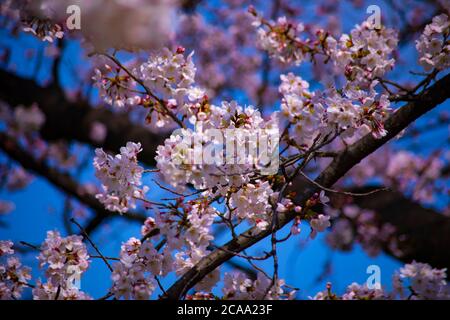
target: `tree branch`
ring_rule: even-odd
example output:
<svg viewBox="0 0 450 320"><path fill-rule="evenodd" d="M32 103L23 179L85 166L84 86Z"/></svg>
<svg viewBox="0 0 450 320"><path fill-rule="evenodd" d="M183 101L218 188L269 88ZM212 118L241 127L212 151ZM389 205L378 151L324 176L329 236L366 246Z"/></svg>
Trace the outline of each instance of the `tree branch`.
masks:
<svg viewBox="0 0 450 320"><path fill-rule="evenodd" d="M144 127L130 121L126 114L116 114L105 108L94 108L84 101L70 102L61 91L53 86L45 88L39 86L32 80L25 79L0 69L0 99L10 104L13 108L19 105L30 105L36 101L46 117L46 121L40 133L43 138L49 141L63 139L69 141L77 141L89 144L95 147L102 147L108 150L117 151L129 141L141 142L143 150L139 157L141 161L151 166L155 165L154 157L157 146L163 143L165 137L153 133ZM107 135L104 141L100 143L92 139L90 134L93 122L99 122L107 127Z"/></svg>
<svg viewBox="0 0 450 320"><path fill-rule="evenodd" d="M410 102L393 114L385 123L385 128L389 133L381 139L375 139L370 133L356 143L339 152L330 165L314 180L319 184L330 188L353 167L366 157L382 146L421 116L449 98L450 92L447 88L450 86L450 75L446 75L427 90L415 101ZM202 259L171 286L163 297L167 299L180 299L191 288L208 274L233 257L234 253L238 253L250 247L271 234L272 230L259 231L254 226L223 246L224 250L217 249ZM306 180L302 180L296 202L302 204L318 191L318 187ZM293 212L279 213L278 224L279 230L296 217L297 213Z"/></svg>
<svg viewBox="0 0 450 320"><path fill-rule="evenodd" d="M0 149L4 152L11 158L19 163L23 167L47 179L48 181L67 194L75 198L81 203L95 211L96 215L87 225L85 229L88 234L90 233L107 218L120 216L119 214L105 209L103 205L91 194L90 194L81 186L68 175L64 174L53 168L49 167L46 163L37 160L20 146L15 140L9 137L4 133L0 133ZM144 215L133 213L125 213L123 217L143 223L146 217Z"/></svg>
<svg viewBox="0 0 450 320"><path fill-rule="evenodd" d="M450 254L448 254L450 243L450 218L438 212L431 209L425 208L419 204L405 197L402 193L393 191L382 191L363 198L353 198L354 203L363 208L375 211L377 217L383 224L389 223L396 228L395 234L395 238L399 240L399 248L402 253L400 257L387 245L383 247L384 251L394 257L406 263L408 263L414 260L431 264L433 267L450 269ZM356 192L373 190L372 186L363 188L355 189Z"/></svg>

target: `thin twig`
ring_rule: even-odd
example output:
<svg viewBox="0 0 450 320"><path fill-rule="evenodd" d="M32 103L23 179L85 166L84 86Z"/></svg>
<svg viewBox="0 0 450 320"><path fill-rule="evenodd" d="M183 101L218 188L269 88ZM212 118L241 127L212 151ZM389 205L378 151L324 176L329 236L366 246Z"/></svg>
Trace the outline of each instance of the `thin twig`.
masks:
<svg viewBox="0 0 450 320"><path fill-rule="evenodd" d="M159 277L155 275L154 278L156 281L159 287L163 293L164 294L166 294L166 292L160 281Z"/></svg>
<svg viewBox="0 0 450 320"><path fill-rule="evenodd" d="M103 255L95 244L90 238L83 227L73 218L72 218L69 220L73 223L82 231L83 235L89 242L94 249L105 263L111 272L113 271L113 269L106 258Z"/></svg>
<svg viewBox="0 0 450 320"><path fill-rule="evenodd" d="M112 257L108 257L104 256L105 259L110 260L116 261L120 261L120 259L118 258ZM101 256L94 255L90 255L91 258L103 259L102 258Z"/></svg>
<svg viewBox="0 0 450 320"><path fill-rule="evenodd" d="M144 88L147 94L157 101L164 110L169 116L171 118L182 128L186 128L184 123L179 119L176 116L172 111L167 108L166 104L162 99L158 97L152 92L147 87L143 81L137 77L124 66L118 59L111 55L104 53L99 54L102 55L108 58L113 61L116 65L126 72L131 78Z"/></svg>
<svg viewBox="0 0 450 320"><path fill-rule="evenodd" d="M304 173L301 171L299 171L300 174L310 182L316 186L317 187L325 191L333 193L341 194L358 197L361 196L366 196L383 191L386 191L391 190L387 187L381 188L373 190L368 192L362 193L357 193L337 190L325 187L321 185L320 184L309 177Z"/></svg>
<svg viewBox="0 0 450 320"><path fill-rule="evenodd" d="M40 247L29 243L24 241L20 241L19 243L25 246L32 248L32 249L40 251Z"/></svg>

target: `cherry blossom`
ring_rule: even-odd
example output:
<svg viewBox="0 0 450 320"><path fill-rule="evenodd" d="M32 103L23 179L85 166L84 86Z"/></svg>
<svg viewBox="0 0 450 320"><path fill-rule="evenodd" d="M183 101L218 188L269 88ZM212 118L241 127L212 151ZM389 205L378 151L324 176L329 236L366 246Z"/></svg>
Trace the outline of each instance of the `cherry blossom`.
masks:
<svg viewBox="0 0 450 320"><path fill-rule="evenodd" d="M365 283L365 285L361 285L357 283L351 283L347 288L345 293L339 296L331 292L331 284L327 284L327 290L318 293L311 299L316 300L384 300L390 297L381 289L373 288L375 289L369 289Z"/></svg>
<svg viewBox="0 0 450 320"><path fill-rule="evenodd" d="M446 176L450 156L440 150L429 151L424 145L405 146L416 137L407 126L447 98L442 88L448 83L450 21L445 13L436 15L416 41L419 63L427 73L417 73L405 63L403 29L396 30L382 24L379 29L364 20L343 34L330 1L317 6L318 20L305 15L290 1L274 2L271 12L260 2L243 11L241 1L229 0L212 4L197 1L147 0L75 0L5 0L0 5L0 14L12 39L27 32L26 39L45 47L24 51L22 59L39 60L34 75L39 81L21 79L13 47L0 51L0 61L5 67L5 89L15 92L14 83L25 83L26 92L39 93L36 99L0 92L1 150L7 159L0 162L0 179L6 192L16 192L29 186L33 174L47 179L67 195L64 216L83 219L81 223L68 219L79 227L81 236L49 231L42 245L21 242L28 250L33 250L42 272L31 281L30 269L22 266L12 241L0 241L0 299L20 299L25 289L36 300L93 300L72 281L86 273L93 258L106 265L111 272L109 289L101 299L123 299L184 298L188 300L294 299L298 290L285 283L286 274L278 259L286 241L300 241L304 246L323 237L331 249L349 251L358 244L370 258L383 252L405 261L408 251L400 222L387 223L379 209L367 210L365 201L379 192L389 192L418 209L448 211ZM445 270L412 261L393 274L391 291L354 282L335 293L331 283L312 300L449 299ZM116 252L104 257L92 233L109 211L116 220L141 223L138 233L118 240ZM66 55L73 44L85 65L74 64L74 86L66 85ZM69 4L82 7L82 30L71 30L65 21ZM84 156L93 160L96 180L82 181ZM14 203L0 200L0 215L14 210ZM55 117L53 108L70 109L68 119ZM446 125L447 117L430 115L434 122L423 131L437 123ZM412 82L395 82L398 74L414 75ZM302 235L302 224L310 224L310 234ZM54 64L43 73L50 59ZM90 254L84 240L90 242ZM8 74L17 67L17 74Z"/></svg>
<svg viewBox="0 0 450 320"><path fill-rule="evenodd" d="M63 288L56 286L49 282L43 283L39 280L37 280L35 288L32 289L33 295L33 300L92 300L92 298L84 292L80 290L76 287Z"/></svg>
<svg viewBox="0 0 450 320"><path fill-rule="evenodd" d="M131 238L122 245L120 254L121 258L119 262L114 265L114 270L112 274L112 279L114 283L111 292L114 293L115 297L128 299L132 298L137 299L149 299L157 284L151 274L158 275L161 271L161 255L156 251L151 242L146 242L141 245L141 241L135 238Z"/></svg>
<svg viewBox="0 0 450 320"><path fill-rule="evenodd" d="M411 291L410 299L449 299L450 297L447 286L446 277L446 269L436 269L427 264L413 261L411 264L407 264L398 271L400 272L394 276L398 277L400 282Z"/></svg>
<svg viewBox="0 0 450 320"><path fill-rule="evenodd" d="M38 18L33 18L24 23L23 31L31 33L44 41L52 42L56 39L60 39L64 37L64 33L61 26L57 24L53 24L50 20L41 20Z"/></svg>
<svg viewBox="0 0 450 320"><path fill-rule="evenodd" d="M254 23L254 27L259 27L257 31L258 42L262 50L265 50L273 57L284 63L294 62L299 65L305 58L304 53L297 47L301 47L301 41L298 34L304 31L304 25L300 23L298 24L291 23L287 21L286 17L279 17L275 23L266 23L267 29L261 27L264 23L258 16Z"/></svg>
<svg viewBox="0 0 450 320"><path fill-rule="evenodd" d="M247 219L256 223L259 229L265 230L268 226L267 222L271 215L272 207L269 201L273 193L272 189L267 181L264 182L260 181L256 184L246 184L236 192L231 194L229 202L231 211L229 214L237 216L240 219Z"/></svg>
<svg viewBox="0 0 450 320"><path fill-rule="evenodd" d="M318 218L314 218L310 221L310 225L312 230L310 236L313 240L315 238L318 232L322 232L326 230L327 228L331 226L330 220L330 216L320 214L316 217Z"/></svg>
<svg viewBox="0 0 450 320"><path fill-rule="evenodd" d="M393 187L412 196L416 200L428 203L433 202L433 184L441 173L445 165L442 159L432 156L429 158L421 156L405 150L394 151L392 150L386 150L364 160L362 164L353 168L350 175L357 185L360 185L362 180L375 176L380 177L385 185ZM387 164L384 159L388 159Z"/></svg>
<svg viewBox="0 0 450 320"><path fill-rule="evenodd" d="M21 298L23 289L27 287L28 283L31 278L31 269L22 265L22 264L18 258L14 256L13 242L9 241L0 241L0 300L6 300L19 299Z"/></svg>
<svg viewBox="0 0 450 320"><path fill-rule="evenodd" d="M16 191L25 188L32 181L33 177L26 171L21 167L17 167L12 170L9 174L8 179L6 186L9 191Z"/></svg>
<svg viewBox="0 0 450 320"><path fill-rule="evenodd" d="M356 26L350 33L342 35L338 41L331 37L327 37L326 41L327 45L327 49L334 63L345 76L347 80L357 85L368 87L375 78L381 77L393 68L395 61L391 56L398 43L398 39L396 31L383 26L379 29L372 28L371 24L367 20L361 24Z"/></svg>
<svg viewBox="0 0 450 320"><path fill-rule="evenodd" d="M8 201L0 200L0 215L4 215L8 214L14 210L15 208L15 204L12 202Z"/></svg>
<svg viewBox="0 0 450 320"><path fill-rule="evenodd" d="M446 279L446 269L436 269L427 264L414 262L406 264L397 271L395 273L393 277L393 291L389 292L382 288L368 288L367 284L362 285L354 283L348 286L345 293L341 296L331 291L331 284L327 284L327 290L318 293L311 299L318 300L380 300L399 299L403 300L430 299L450 299L448 291Z"/></svg>
<svg viewBox="0 0 450 320"><path fill-rule="evenodd" d="M21 132L28 132L35 131L39 130L45 121L45 116L39 108L37 104L34 104L30 107L26 107L20 106L16 108L14 114L15 124L17 125L17 129Z"/></svg>
<svg viewBox="0 0 450 320"><path fill-rule="evenodd" d="M165 43L170 33L174 28L171 20L176 16L175 12L177 5L176 1L161 0L149 2L142 0L125 1L119 0L110 1L106 0L97 1L81 0L72 1L66 0L21 0L17 1L6 1L2 6L2 12L14 17L20 17L23 22L25 31L30 32L45 41L53 41L64 36L63 27L55 22L67 20L67 8L73 4L83 9L80 30L86 38L90 40L90 45L100 51L111 47L122 48L130 50L137 48L153 48L158 47ZM150 29L155 30L154 35L150 36L146 31Z"/></svg>
<svg viewBox="0 0 450 320"><path fill-rule="evenodd" d="M94 159L94 166L96 170L96 175L102 183L103 193L99 193L96 197L104 204L106 208L113 211L117 211L122 213L128 211L128 208L136 208L136 199L142 199L148 188L147 186L139 187L142 185L141 178L144 169L137 163L137 154L142 151L140 143L128 142L126 146L120 149L120 153L114 156L108 155L101 149L96 149L96 156Z"/></svg>
<svg viewBox="0 0 450 320"><path fill-rule="evenodd" d="M103 73L100 69L95 69L95 74L93 78L95 84L100 90L100 94L103 98L105 102L111 105L116 107L121 108L128 104L132 101L130 97L130 90L135 86L135 82L131 79L129 75L122 74L120 69L114 69L110 66L106 64L104 67L107 73Z"/></svg>
<svg viewBox="0 0 450 320"><path fill-rule="evenodd" d="M183 54L185 48L179 48L174 52L166 48L156 54L151 56L148 61L142 64L135 72L144 83L154 92L160 93L164 99L175 98L179 102L181 97L187 95L194 100L203 96L195 91L188 91L195 80L196 69L192 60L193 52L185 58Z"/></svg>
<svg viewBox="0 0 450 320"><path fill-rule="evenodd" d="M416 42L416 48L419 53L419 63L426 71L430 71L434 68L441 70L448 68L450 65L449 53L450 49L447 39L448 40L450 29L450 22L446 13L433 17L432 23L426 26L423 33Z"/></svg>
<svg viewBox="0 0 450 320"><path fill-rule="evenodd" d="M41 246L38 258L41 268L46 267L45 274L47 279L47 283L41 283L36 286L33 291L33 296L45 299L57 298L57 293L59 290L62 294L59 298L78 297L82 298L86 295L73 289L74 285L71 282L70 277L75 275L80 276L86 271L90 264L88 252L86 247L82 241L82 237L73 235L63 238L58 231L47 231L47 237ZM44 291L48 298L44 298Z"/></svg>
<svg viewBox="0 0 450 320"><path fill-rule="evenodd" d="M13 244L13 242L11 241L0 241L0 256L8 255L12 255L14 252L13 248L12 250Z"/></svg>
<svg viewBox="0 0 450 320"><path fill-rule="evenodd" d="M226 273L224 279L223 298L227 300L260 300L264 299L275 300L292 299L295 294L295 291L289 291L283 286L285 285L284 280L280 279L276 285L272 285L270 279L262 273L258 273L257 279L253 281L249 279L242 273L237 272L235 273Z"/></svg>
<svg viewBox="0 0 450 320"><path fill-rule="evenodd" d="M313 92L308 91L309 84L300 77L290 73L281 77L281 82L279 89L283 96L281 108L283 114L293 125L291 132L292 137L298 145L311 145L316 137L320 134L325 134L337 129L345 139L356 136L362 132L366 133L370 131L377 139L386 135L383 123L390 112L390 103L386 94L378 97L374 87L378 82L373 82L368 92L350 87L339 91L333 88L328 89L324 92L317 91Z"/></svg>
<svg viewBox="0 0 450 320"><path fill-rule="evenodd" d="M247 152L241 160L240 155L234 153L226 155L221 155L219 163L214 160L212 164L208 164L208 159L197 159L195 143L200 144L209 144L210 148L219 148L219 153L226 153L226 147L222 144L228 139L232 139L236 145L240 145L246 141L248 134L259 129L259 141L265 141L270 140L271 132L278 132L277 122L273 119L265 122L260 113L253 106L243 107L238 105L235 101L229 102L224 102L219 106L210 105L207 111L203 113L200 125L196 126L196 130L186 129L178 131L165 141L164 145L158 147L156 159L158 168L168 183L175 187L183 187L183 183L191 183L198 189L218 187L220 193L224 188L224 186L229 185L238 187L249 181L249 177L253 175L255 171L261 170L259 158L255 159L253 154ZM219 129L221 136L216 140L207 140L208 129ZM277 146L277 141L270 141L267 154L269 158ZM225 162L226 156L231 157L233 161ZM244 129L234 131L226 129Z"/></svg>

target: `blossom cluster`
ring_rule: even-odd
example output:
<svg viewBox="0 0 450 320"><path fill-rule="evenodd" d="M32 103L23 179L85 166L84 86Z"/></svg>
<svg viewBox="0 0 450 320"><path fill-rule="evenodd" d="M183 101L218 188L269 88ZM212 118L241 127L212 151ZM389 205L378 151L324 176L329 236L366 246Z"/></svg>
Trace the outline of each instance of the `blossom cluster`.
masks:
<svg viewBox="0 0 450 320"><path fill-rule="evenodd" d="M330 220L330 216L322 214L320 214L315 218L311 219L310 224L312 231L310 236L314 239L316 236L318 232L324 232L327 228L331 226Z"/></svg>
<svg viewBox="0 0 450 320"><path fill-rule="evenodd" d="M140 106L148 110L146 121L150 123L155 123L157 127L165 127L174 123L168 113L181 114L190 117L194 114L200 112L202 101L206 95L204 90L194 85L196 72L196 68L193 62L193 51L189 56L184 56L185 49L179 46L175 51L167 48L156 50L151 54L147 61L138 64L128 71L129 66L125 65L119 66L111 66L112 63L107 63L101 68L95 68L94 85L99 88L101 96L106 103L121 108L125 106Z"/></svg>
<svg viewBox="0 0 450 320"><path fill-rule="evenodd" d="M432 155L429 159L421 157L411 152L403 151L399 151L390 157L385 173L386 184L394 186L403 192L410 193L414 199L429 202L433 201L433 192L432 185L428 182L434 182L439 178L445 164L438 158Z"/></svg>
<svg viewBox="0 0 450 320"><path fill-rule="evenodd" d="M209 128L223 130L224 139L232 139L234 145L245 146L247 136L244 133L259 131L263 136L260 140L270 140L270 130L277 131L277 121L264 121L259 111L252 106L244 107L238 105L235 101L229 102L224 101L220 106L208 105L208 109L203 111L201 126L196 126L195 130L189 129L178 131L165 141L164 145L158 147L156 159L157 165L167 182L175 187L182 186L187 183L192 183L196 189L200 189L217 187L222 190L227 186L233 186L238 187L248 182L250 177L258 170L259 159L253 159L253 154L245 152L243 160L238 157L242 156L234 150L224 156L234 158L233 163L221 164L210 164L206 161L202 162L195 158L195 143L199 145L209 142L206 133ZM265 155L271 155L278 146L277 141L273 141L268 145L269 150ZM244 129L242 130L226 130L228 129ZM218 146L211 145L211 149ZM214 139L211 144L217 143Z"/></svg>
<svg viewBox="0 0 450 320"><path fill-rule="evenodd" d="M283 97L281 107L282 113L292 125L290 135L298 145L310 145L314 139L316 135L326 127L325 122L325 109L322 103L315 103L317 99L316 95L309 91L309 83L298 76L295 76L292 72L285 75L281 75L281 82L279 90Z"/></svg>
<svg viewBox="0 0 450 320"><path fill-rule="evenodd" d="M229 194L229 205L230 211L227 213L232 217L237 217L239 221L242 220L246 220L254 224L259 230L265 230L269 225L269 220L272 214L272 207L270 201L271 197L275 195L270 185L267 181L261 181L257 180L254 184L250 183L244 185L236 192Z"/></svg>
<svg viewBox="0 0 450 320"><path fill-rule="evenodd" d="M9 214L11 212L15 209L15 205L13 202L9 201L0 200L0 216L3 215Z"/></svg>
<svg viewBox="0 0 450 320"><path fill-rule="evenodd" d="M51 5L52 0L5 0L0 5L0 13L5 16L13 20L20 21L22 25L23 31L32 33L34 35L44 41L52 42L56 39L60 39L65 35L62 27L56 20L52 21L52 15L54 11L52 10ZM64 8L64 14L66 11Z"/></svg>
<svg viewBox="0 0 450 320"><path fill-rule="evenodd" d="M34 17L22 23L24 24L23 31L28 32L45 41L52 42L56 39L62 39L64 35L64 32L62 28L59 24L55 24L49 20L44 20Z"/></svg>
<svg viewBox="0 0 450 320"><path fill-rule="evenodd" d="M347 287L346 291L341 298L344 300L380 300L386 298L385 294L381 288L370 288L366 285L362 285L355 283L353 283Z"/></svg>
<svg viewBox="0 0 450 320"><path fill-rule="evenodd" d="M100 180L102 184L103 192L95 195L105 206L109 210L123 213L129 210L127 209L136 207L136 199L142 199L148 190L147 186L141 187L142 183L141 179L144 169L138 164L137 157L138 153L142 151L140 143L128 142L126 146L120 148L120 154L113 156L107 154L101 149L96 149L96 156L94 159L94 164L96 177Z"/></svg>
<svg viewBox="0 0 450 320"><path fill-rule="evenodd" d="M53 300L57 299L66 300L82 300L89 299L88 295L80 290L73 282L79 277L88 269L90 262L88 253L82 237L74 235L66 237L62 237L58 231L48 231L47 236L40 248L40 253L38 257L41 268L46 267L45 275L47 279L45 283L40 280L37 281L35 288L33 288L33 298L37 300Z"/></svg>
<svg viewBox="0 0 450 320"><path fill-rule="evenodd" d="M7 300L18 299L21 297L23 289L27 287L31 278L31 269L22 265L19 259L12 254L14 254L13 243L10 241L0 241L0 300Z"/></svg>
<svg viewBox="0 0 450 320"><path fill-rule="evenodd" d="M215 298L214 294L206 292L198 291L200 292L196 292L193 294L187 294L185 299L188 300L196 301L196 300L200 301L211 300L215 300Z"/></svg>
<svg viewBox="0 0 450 320"><path fill-rule="evenodd" d="M131 238L122 245L120 255L120 262L116 263L112 274L113 286L111 291L118 299L122 297L126 299L148 299L151 295L156 287L156 282L151 275L160 275L162 267L162 257L153 246L152 242L148 241L141 243L141 241L135 238Z"/></svg>
<svg viewBox="0 0 450 320"><path fill-rule="evenodd" d="M213 238L211 231L212 224L217 216L218 212L206 202L193 202L182 205L183 215L179 216L174 212L167 211L163 212L157 212L156 219L149 217L145 222L142 228L143 242L133 237L121 246L120 261L115 264L112 278L114 283L111 291L115 294L116 298L148 299L156 288L156 283L154 277L164 277L174 270L177 275L182 275L191 268L202 258L210 252L208 248ZM220 273L218 269L209 274L194 287L197 291L209 291L220 280ZM158 228L158 233L151 239L144 238ZM159 240L163 242L155 246L152 241Z"/></svg>
<svg viewBox="0 0 450 320"><path fill-rule="evenodd" d="M29 174L26 170L21 167L14 167L16 168L12 168L8 174L7 178L6 187L9 191L15 191L23 189L29 185L33 178L31 174Z"/></svg>
<svg viewBox="0 0 450 320"><path fill-rule="evenodd" d="M306 32L305 27L302 23L296 24L288 22L287 17L281 17L275 22L267 21L258 14L252 7L249 11L255 18L254 26L257 27L258 44L273 57L284 63L294 63L298 65L308 57L313 58L317 53L325 56L325 62L331 60L338 71L345 75L348 82L363 88L368 88L373 80L382 76L393 68L395 61L392 56L398 42L397 34L395 30L384 27L374 28L369 21L365 21L351 30L350 34L343 34L338 41L328 33L321 29L317 30L313 40L309 38L301 41L300 34Z"/></svg>
<svg viewBox="0 0 450 320"><path fill-rule="evenodd" d="M29 107L21 106L17 106L14 111L13 120L13 127L19 132L25 133L29 133L34 131L38 131L43 125L45 122L45 116L43 112L39 108L37 104L34 104Z"/></svg>
<svg viewBox="0 0 450 320"><path fill-rule="evenodd" d="M199 190L206 190L207 195L226 197L230 209L228 215L241 221L245 219L256 225L261 229L265 229L268 225L267 221L271 211L270 198L273 192L269 183L259 179L250 181L256 174L264 170L262 157L268 157L277 156L278 141L271 141L270 130L278 132L277 125L275 120L264 121L259 111L252 107L242 107L234 102L222 102L221 106L210 105L203 111L201 127L197 126L195 130L189 129L184 129L173 135L165 141L164 145L158 147L156 156L157 166L166 182L173 186L181 189L189 183ZM258 139L269 142L266 146L259 145L260 150L264 147L268 147L268 152L257 155L245 152L242 154L234 150L220 148L217 141L208 141L208 135L203 132L210 128L218 128L225 139L229 138L228 133L232 134L233 145L239 148L249 143L245 133L258 131L260 135ZM211 149L225 151L222 159L232 157L234 161L224 163L218 162L198 161L197 145L209 146Z"/></svg>
<svg viewBox="0 0 450 320"><path fill-rule="evenodd" d="M315 138L321 134L325 135L335 131L342 134L342 138L352 138L362 136L370 131L375 138L380 138L387 134L383 124L390 112L390 103L387 95L383 94L378 97L374 87L378 82L373 82L368 92L351 86L339 91L334 88L328 89L324 92L317 91L313 92L308 91L309 83L293 73L281 76L280 92L283 96L281 108L283 114L291 124L290 137L299 146L311 146Z"/></svg>
<svg viewBox="0 0 450 320"><path fill-rule="evenodd" d="M410 292L409 299L415 299L413 300L422 299L426 300L433 299L450 299L450 293L447 287L447 283L446 278L447 278L446 269L440 269L432 268L429 264L414 262L407 264L403 267L394 275L394 290L401 296L403 296L406 290L403 288L407 288Z"/></svg>
<svg viewBox="0 0 450 320"><path fill-rule="evenodd" d="M85 38L97 50L102 50L113 47L121 49L158 48L167 42L174 27L173 20L178 3L171 0L158 0L149 2L144 0L123 1L119 0L101 0L97 1L83 0L7 0L2 3L0 10L2 14L20 21L24 24L24 30L32 33L45 41L53 41L64 36L66 25L59 22L68 20L67 8L74 5L82 9L81 25L77 27ZM150 34L147 30L153 30Z"/></svg>
<svg viewBox="0 0 450 320"><path fill-rule="evenodd" d="M277 19L277 21L271 23L266 21L257 15L252 26L259 28L257 30L257 41L260 48L268 52L270 56L278 60L283 63L289 63L293 62L298 65L304 60L309 48L303 43L299 37L299 34L304 31L305 27L302 23L295 24L287 21L286 17L281 17Z"/></svg>
<svg viewBox="0 0 450 320"><path fill-rule="evenodd" d="M433 17L432 23L426 26L423 33L416 42L416 47L419 53L419 63L427 72L434 68L438 70L443 70L450 67L450 46L449 42L450 28L450 22L448 16L444 14Z"/></svg>
<svg viewBox="0 0 450 320"><path fill-rule="evenodd" d="M321 291L317 293L314 297L311 297L311 299L316 300L383 300L389 298L381 288L368 288L367 284L361 285L354 282L347 287L345 293L339 296L331 291L331 285L329 282L327 285L327 290Z"/></svg>
<svg viewBox="0 0 450 320"><path fill-rule="evenodd" d="M343 95L334 90L330 92L326 100L328 105L327 112L328 121L337 125L339 129L344 130L343 137L348 138L371 132L374 137L378 139L383 137L388 133L384 128L384 122L390 114L390 102L387 94L383 94L377 97L377 93L374 88L379 82L375 81L371 84L370 91L366 91L350 88L343 90Z"/></svg>
<svg viewBox="0 0 450 320"><path fill-rule="evenodd" d="M432 268L429 264L423 263L414 262L406 264L397 271L393 277L393 291L389 292L381 287L368 288L367 284L362 285L354 283L348 286L344 294L340 296L331 291L331 284L327 284L327 289L316 294L312 299L317 300L375 300L404 299L409 300L450 299L450 295L448 291L446 277L446 269L440 269Z"/></svg>
<svg viewBox="0 0 450 320"><path fill-rule="evenodd" d="M133 71L151 93L160 99L154 102L154 97L135 98L137 103L150 108L147 121L151 121L155 114L157 118L156 125L161 128L172 122L167 115L165 110L161 108L160 104L164 104L169 111L191 117L192 109L199 109L201 100L205 97L205 91L194 85L196 72L196 68L193 62L193 52L186 57L184 55L185 48L179 47L174 51L164 48L155 54L151 55L147 62L145 62Z"/></svg>
<svg viewBox="0 0 450 320"><path fill-rule="evenodd" d="M288 291L286 287L283 279L279 279L275 285L272 282L266 275L261 272L258 272L256 281L251 280L244 274L240 272L233 273L226 273L224 277L223 299L228 300L279 300L294 299L296 291L292 290Z"/></svg>
<svg viewBox="0 0 450 320"><path fill-rule="evenodd" d="M139 66L134 72L152 92L163 95L161 98L166 100L175 99L174 107L179 103L182 104L183 98L187 96L194 101L204 96L201 91L199 96L192 86L195 81L196 68L193 62L193 52L186 57L184 55L184 48L180 47L174 52L165 47L156 53L151 55L148 60Z"/></svg>
<svg viewBox="0 0 450 320"><path fill-rule="evenodd" d="M124 74L120 68L113 68L109 65L105 64L103 70L96 68L94 71L95 73L92 79L94 80L94 84L99 90L100 95L106 103L114 107L122 108L126 105L133 104L133 100L130 96L130 92L135 86L135 82L128 74Z"/></svg>
<svg viewBox="0 0 450 320"><path fill-rule="evenodd" d="M205 200L192 201L182 206L184 214L178 224L172 215L165 213L158 214L157 224L161 229L161 234L164 234L169 239L168 235L172 236L167 243L167 250L174 250L178 251L174 256L174 267L176 275L182 275L190 269L204 257L210 253L209 247L214 237L212 233L212 226L219 213L214 207L210 206L209 201ZM201 291L209 291L220 279L220 273L219 269L215 269L196 285L195 289ZM183 226L181 229L179 223Z"/></svg>
<svg viewBox="0 0 450 320"><path fill-rule="evenodd" d="M176 41L185 47L195 49L195 54L197 69L196 81L201 88L206 88L209 96L216 97L222 96L226 88L236 89L244 91L255 101L258 95L258 90L260 85L259 72L263 60L260 54L255 53L253 49L255 40L252 32L248 32L252 27L253 18L239 6L211 8L218 15L227 17L227 25L218 24L204 16L198 14L181 16ZM275 90L270 85L264 96L275 101Z"/></svg>
<svg viewBox="0 0 450 320"><path fill-rule="evenodd" d="M356 85L363 87L369 87L374 79L381 77L393 68L395 61L392 56L398 42L397 31L385 27L377 28L373 28L372 24L366 21L351 30L350 34L344 34L338 41L331 36L326 39L328 52L334 63L345 76L348 81Z"/></svg>
<svg viewBox="0 0 450 320"><path fill-rule="evenodd" d="M40 130L45 123L46 117L42 110L39 107L37 103L34 103L29 106L19 105L13 107L6 103L1 102L0 105L0 120L6 124L8 129L12 135L23 135L29 137L36 132Z"/></svg>

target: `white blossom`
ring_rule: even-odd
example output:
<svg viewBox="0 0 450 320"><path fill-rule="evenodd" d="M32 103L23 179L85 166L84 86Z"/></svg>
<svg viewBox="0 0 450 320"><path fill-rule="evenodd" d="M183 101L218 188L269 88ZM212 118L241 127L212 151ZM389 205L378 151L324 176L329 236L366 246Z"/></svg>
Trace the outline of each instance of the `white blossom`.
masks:
<svg viewBox="0 0 450 320"><path fill-rule="evenodd" d="M94 159L94 167L96 171L96 177L101 181L103 192L95 195L105 206L108 210L122 212L127 212L129 208L136 208L136 199L142 199L149 188L146 186L141 187L142 183L141 180L144 169L138 164L137 157L138 153L142 151L140 143L128 142L126 146L120 148L120 154L113 156L107 154L101 149L96 149L96 156Z"/></svg>

